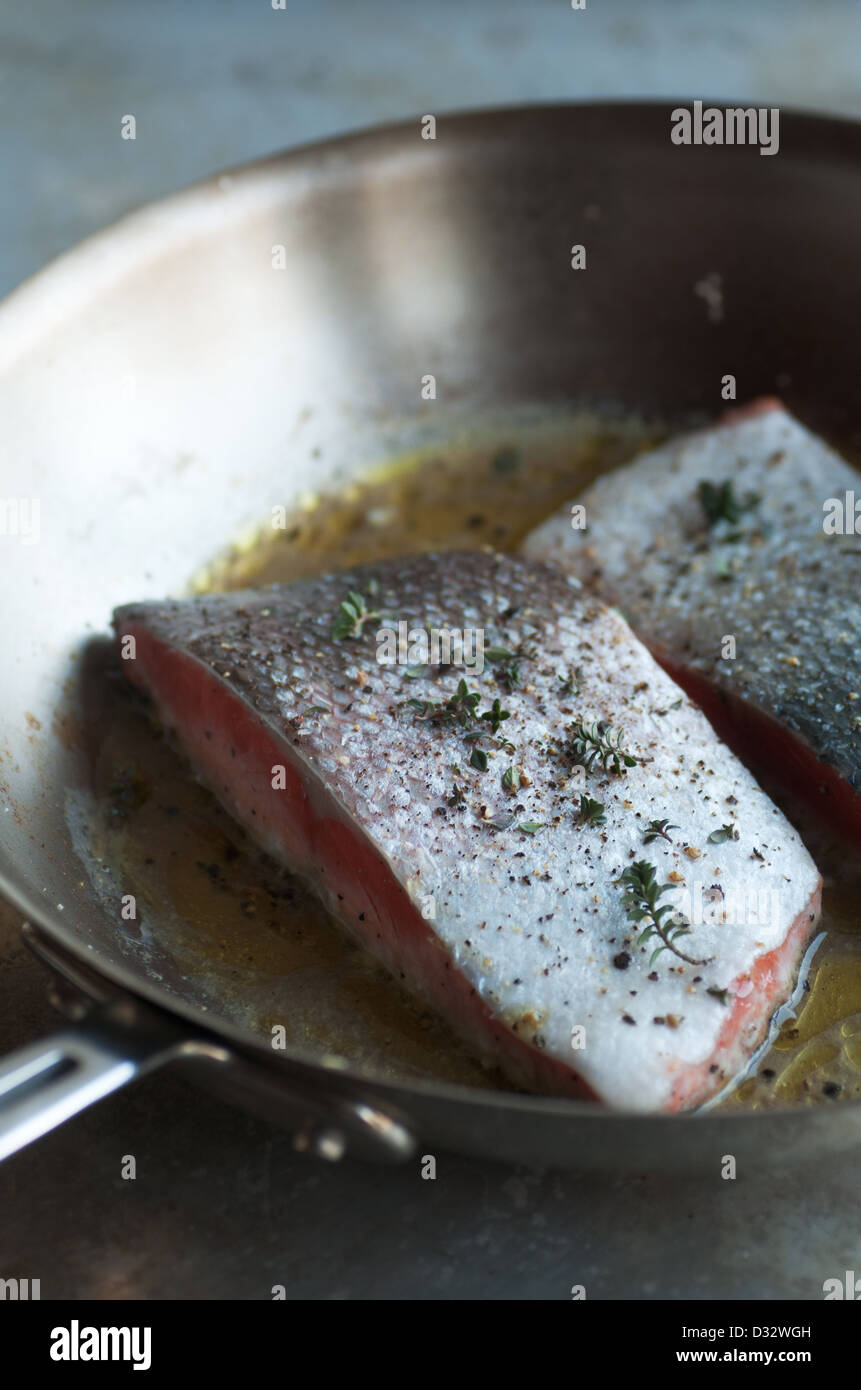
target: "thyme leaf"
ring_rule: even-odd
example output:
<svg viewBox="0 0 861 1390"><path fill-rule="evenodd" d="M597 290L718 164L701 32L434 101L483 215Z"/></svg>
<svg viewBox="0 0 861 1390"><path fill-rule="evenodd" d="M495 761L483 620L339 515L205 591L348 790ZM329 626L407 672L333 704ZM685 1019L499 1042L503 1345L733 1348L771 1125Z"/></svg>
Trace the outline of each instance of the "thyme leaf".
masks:
<svg viewBox="0 0 861 1390"><path fill-rule="evenodd" d="M503 446L497 450L493 458L493 466L495 473L503 475L515 471L519 466L521 459L520 451L512 446Z"/></svg>
<svg viewBox="0 0 861 1390"><path fill-rule="evenodd" d="M739 837L737 829L731 824L727 824L712 832L708 837L707 843L712 844L719 844L731 840L737 840Z"/></svg>
<svg viewBox="0 0 861 1390"><path fill-rule="evenodd" d="M732 993L728 990L712 986L707 988L706 993L717 1000L721 1005L726 1006L733 997Z"/></svg>
<svg viewBox="0 0 861 1390"><path fill-rule="evenodd" d="M723 520L733 526L738 525L744 512L751 510L759 504L760 496L754 493L748 493L742 500L736 497L732 480L727 480L719 484L714 484L707 480L702 480L698 487L697 494L709 527L713 527ZM731 538L739 540L740 534Z"/></svg>
<svg viewBox="0 0 861 1390"><path fill-rule="evenodd" d="M663 709L655 709L651 712L662 717L671 711L679 709L682 704L682 699L681 697Z"/></svg>
<svg viewBox="0 0 861 1390"><path fill-rule="evenodd" d="M488 722L491 726L493 733L497 733L501 722L510 718L510 712L503 710L498 696L494 701L491 710L483 712L479 717L483 721Z"/></svg>
<svg viewBox="0 0 861 1390"><path fill-rule="evenodd" d="M604 803L594 800L583 794L580 798L580 804L578 816L579 822L583 827L598 827L604 825L606 820Z"/></svg>

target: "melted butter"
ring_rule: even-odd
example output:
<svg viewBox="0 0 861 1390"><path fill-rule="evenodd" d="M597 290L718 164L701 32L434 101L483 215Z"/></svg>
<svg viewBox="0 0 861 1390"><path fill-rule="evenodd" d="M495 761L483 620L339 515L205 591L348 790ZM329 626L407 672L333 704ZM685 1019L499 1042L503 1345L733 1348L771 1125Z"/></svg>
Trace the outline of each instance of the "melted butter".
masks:
<svg viewBox="0 0 861 1390"><path fill-rule="evenodd" d="M840 1057L840 1048L822 1039L817 1038L803 1046L775 1082L774 1091L778 1099L797 1100L805 1087L817 1080L824 1082L828 1074L827 1068Z"/></svg>
<svg viewBox="0 0 861 1390"><path fill-rule="evenodd" d="M316 498L244 535L193 580L196 592L287 582L300 577L420 551L477 547L488 543L498 549L514 549L525 534L601 472L624 461L663 436L667 431L635 421L613 423L585 414L561 432L559 424L513 431L501 441L497 435L481 442L471 435L453 441L444 453L434 446L399 456L368 472L360 482L334 496Z"/></svg>
<svg viewBox="0 0 861 1390"><path fill-rule="evenodd" d="M323 1053L393 1078L432 1077L466 1084L510 1089L504 1078L469 1057L452 1033L343 933L304 886L262 854L199 785L150 721L143 704L119 680L97 768L95 854L120 869L126 889L138 898L141 932L154 935L213 1010L266 1036L280 1026L289 1044L318 1058ZM336 496L305 497L277 522L248 530L191 583L196 593L273 583L415 551L487 545L513 550L525 534L600 472L625 460L667 433L638 421L614 423L583 415L576 422L492 436L455 438L445 451L429 448L388 461ZM825 877L822 926L827 936L816 957L803 1003L750 1075L722 1105L761 1108L790 1101L807 1104L861 1096L861 937L857 913L861 869L852 871L853 856L775 794L800 829Z"/></svg>
<svg viewBox="0 0 861 1390"><path fill-rule="evenodd" d="M834 961L825 959L814 974L809 997L802 1014L796 1022L785 1023L775 1044L777 1051L794 1050L818 1037L835 1022L848 1021L850 1027L855 1026L855 1019L846 1016L861 1016L861 960Z"/></svg>
<svg viewBox="0 0 861 1390"><path fill-rule="evenodd" d="M861 885L861 870L857 869L854 850L839 842L797 806L783 804L783 808L798 827L824 876L822 917L818 929L826 935L815 956L796 1017L784 1021L768 1052L759 1061L755 1076L745 1080L723 1104L764 1108L789 1102L805 1104L861 1099L861 1051L857 1036L861 1031L861 929L856 906Z"/></svg>

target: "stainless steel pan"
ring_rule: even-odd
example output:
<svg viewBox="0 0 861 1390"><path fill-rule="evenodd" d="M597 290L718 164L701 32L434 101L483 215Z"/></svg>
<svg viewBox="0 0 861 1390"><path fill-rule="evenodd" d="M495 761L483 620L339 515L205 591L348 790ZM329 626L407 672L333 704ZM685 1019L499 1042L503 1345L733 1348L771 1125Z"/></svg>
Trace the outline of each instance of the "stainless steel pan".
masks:
<svg viewBox="0 0 861 1390"><path fill-rule="evenodd" d="M292 1126L299 1144L332 1158L347 1150L393 1160L436 1145L551 1166L714 1169L725 1152L749 1162L804 1160L861 1140L861 1106L655 1118L603 1113L578 1104L437 1083L394 1084L333 1063L274 1053L253 1033L206 1003L168 952L128 942L82 866L74 827L89 780L86 731L98 716L81 675L81 652L118 602L182 591L194 570L245 526L310 488L337 487L406 443L515 405L611 402L672 418L720 409L720 377L734 373L741 399L777 390L808 423L840 442L858 442L858 324L861 307L861 126L782 112L779 155L763 158L755 148L673 146L668 106L605 105L543 107L441 117L434 141L422 140L418 121L329 142L232 172L137 214L71 252L14 294L0 310L0 417L3 439L2 498L39 502L39 543L30 543L26 510L7 509L1 553L3 669L0 721L0 866L3 892L27 920L27 938L55 973L57 998L72 1018L66 1030L6 1060L0 1071L0 1153L8 1154L142 1071L171 1062L224 1094ZM437 405L423 403L418 384L427 372L438 378ZM587 245L587 271L571 270L571 246Z"/></svg>

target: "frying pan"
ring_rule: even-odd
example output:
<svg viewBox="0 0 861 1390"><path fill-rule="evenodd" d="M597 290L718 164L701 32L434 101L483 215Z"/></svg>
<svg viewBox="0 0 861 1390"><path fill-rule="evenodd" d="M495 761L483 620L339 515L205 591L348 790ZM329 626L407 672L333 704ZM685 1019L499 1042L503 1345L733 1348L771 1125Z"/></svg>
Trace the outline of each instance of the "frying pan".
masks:
<svg viewBox="0 0 861 1390"><path fill-rule="evenodd" d="M669 105L615 104L529 107L440 117L434 141L421 138L419 121L326 142L230 172L137 213L77 248L15 292L0 310L0 416L3 432L2 497L40 502L38 544L7 523L1 539L3 668L0 743L2 892L26 919L26 938L52 970L55 998L70 1019L62 1031L9 1057L0 1068L0 1153L7 1155L139 1074L170 1062L228 1098L292 1127L298 1146L332 1159L346 1152L394 1161L438 1146L532 1164L586 1168L714 1170L724 1153L757 1164L810 1160L861 1141L859 1104L675 1117L607 1113L588 1105L432 1081L392 1082L331 1057L278 1052L202 996L168 950L128 941L82 864L74 822L89 780L86 731L98 717L83 676L85 648L118 603L184 591L193 572L242 529L309 490L334 490L409 443L512 406L616 405L671 420L719 410L721 376L735 374L740 400L778 391L796 414L838 443L858 444L858 324L861 307L861 126L782 112L779 155L763 158L756 148L673 145ZM423 402L419 383L428 372L437 377L437 403ZM706 276L721 290L718 309L696 290ZM571 245L587 245L587 270L572 270Z"/></svg>

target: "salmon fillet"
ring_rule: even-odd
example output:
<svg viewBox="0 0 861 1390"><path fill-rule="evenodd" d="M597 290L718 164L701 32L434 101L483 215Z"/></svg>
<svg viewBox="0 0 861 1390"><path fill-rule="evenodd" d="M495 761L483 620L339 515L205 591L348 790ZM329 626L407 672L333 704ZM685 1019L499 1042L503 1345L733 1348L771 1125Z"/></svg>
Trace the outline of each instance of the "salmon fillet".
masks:
<svg viewBox="0 0 861 1390"><path fill-rule="evenodd" d="M269 853L308 879L340 922L399 978L440 1012L475 1050L528 1089L589 1098L632 1111L675 1110L697 1106L735 1075L764 1035L773 1009L790 993L799 958L818 913L820 878L798 835L617 614L582 594L555 568L483 552L418 556L263 590L120 608L113 617L127 676L148 694L203 781ZM401 621L414 631L469 629L485 643L484 669L380 663L379 635Z"/></svg>
<svg viewBox="0 0 861 1390"><path fill-rule="evenodd" d="M653 654L705 711L713 725L741 757L767 767L855 840L861 837L861 536L854 531L856 494L861 532L861 481L850 465L788 414L777 400L766 399L730 414L723 424L678 438L597 481L576 500L585 513L573 513L570 504L530 534L522 549L528 557L553 561L606 601L617 604Z"/></svg>

